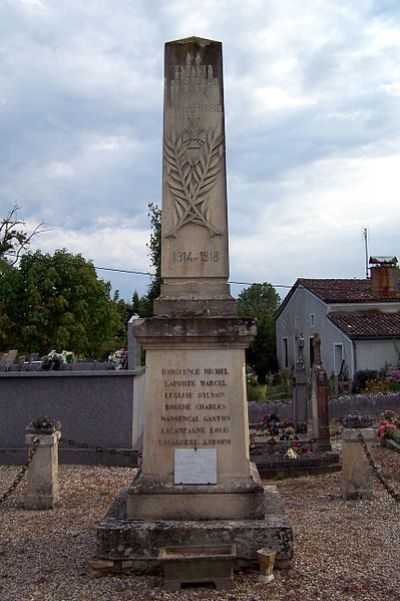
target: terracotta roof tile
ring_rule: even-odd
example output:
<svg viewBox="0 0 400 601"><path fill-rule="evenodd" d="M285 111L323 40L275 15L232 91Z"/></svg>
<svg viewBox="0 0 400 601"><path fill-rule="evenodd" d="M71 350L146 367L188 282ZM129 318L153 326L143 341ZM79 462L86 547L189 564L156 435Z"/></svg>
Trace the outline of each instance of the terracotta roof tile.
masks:
<svg viewBox="0 0 400 601"><path fill-rule="evenodd" d="M346 333L351 338L389 337L400 337L400 312L363 311L355 312L333 312L328 314L328 318L342 331Z"/></svg>
<svg viewBox="0 0 400 601"><path fill-rule="evenodd" d="M371 280L363 279L309 279L301 278L296 281L296 285L303 286L327 303L349 302L350 303L373 302L379 301L392 302L400 302L400 297L395 295L390 297L379 295L373 292L371 286Z"/></svg>

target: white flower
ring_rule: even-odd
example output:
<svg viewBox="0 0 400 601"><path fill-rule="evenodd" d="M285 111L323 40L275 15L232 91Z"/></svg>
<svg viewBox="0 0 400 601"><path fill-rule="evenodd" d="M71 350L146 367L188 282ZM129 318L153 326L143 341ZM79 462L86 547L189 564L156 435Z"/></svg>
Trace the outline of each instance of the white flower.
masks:
<svg viewBox="0 0 400 601"><path fill-rule="evenodd" d="M298 454L293 450L295 449L289 448L285 454L287 458L292 459L296 459L298 458Z"/></svg>

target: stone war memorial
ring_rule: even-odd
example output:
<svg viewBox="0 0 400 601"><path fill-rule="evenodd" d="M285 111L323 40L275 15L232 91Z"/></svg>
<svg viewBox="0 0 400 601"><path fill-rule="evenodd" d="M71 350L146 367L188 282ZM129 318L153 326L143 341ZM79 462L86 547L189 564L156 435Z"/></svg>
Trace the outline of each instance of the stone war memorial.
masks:
<svg viewBox="0 0 400 601"><path fill-rule="evenodd" d="M134 337L146 350L146 372L143 451L142 464L128 490L122 491L97 529L97 554L91 565L99 573L157 572L162 569L161 550L202 546L206 553L216 545L226 544L233 550L236 567L257 567L257 550L268 546L277 552L276 567L290 567L293 551L292 527L282 508L276 487L263 485L256 468L250 461L245 372L245 349L256 334L254 319L237 317L235 300L231 297L228 281L229 270L222 59L222 43L193 37L166 43L165 50L161 271L162 279L161 294L154 304L154 317L136 320L133 325Z"/></svg>

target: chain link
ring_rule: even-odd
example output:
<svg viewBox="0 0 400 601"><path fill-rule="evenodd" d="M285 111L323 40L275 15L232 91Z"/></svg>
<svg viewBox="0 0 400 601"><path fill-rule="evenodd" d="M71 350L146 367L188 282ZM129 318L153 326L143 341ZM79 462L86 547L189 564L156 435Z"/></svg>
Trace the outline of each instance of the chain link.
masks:
<svg viewBox="0 0 400 601"><path fill-rule="evenodd" d="M35 438L32 446L29 451L27 460L24 466L20 470L17 474L13 482L10 486L0 497L0 504L2 504L15 490L18 486L22 480L29 466L32 461L35 454L40 443L40 438Z"/></svg>
<svg viewBox="0 0 400 601"><path fill-rule="evenodd" d="M396 502L400 502L400 493L396 492L385 480L382 475L375 463L370 453L365 440L362 433L358 430L358 437L360 441L367 459L371 467L373 472L376 477L381 483L387 492Z"/></svg>
<svg viewBox="0 0 400 601"><path fill-rule="evenodd" d="M98 453L109 453L113 455L119 455L127 457L141 457L141 453L136 450L128 451L118 451L117 449L104 447L100 446L91 446L87 443L80 442L73 439L68 438L61 436L60 443L68 444L68 445L96 451Z"/></svg>

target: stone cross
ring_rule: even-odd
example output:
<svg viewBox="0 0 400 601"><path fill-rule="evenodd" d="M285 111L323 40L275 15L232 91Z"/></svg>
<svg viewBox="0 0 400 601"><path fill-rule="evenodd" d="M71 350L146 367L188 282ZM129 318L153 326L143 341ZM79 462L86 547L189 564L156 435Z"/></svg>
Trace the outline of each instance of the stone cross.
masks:
<svg viewBox="0 0 400 601"><path fill-rule="evenodd" d="M297 432L307 432L307 378L306 367L304 361L304 338L303 334L299 334L297 341L298 341L298 359L296 363L293 375L293 395L292 418L294 427Z"/></svg>
<svg viewBox="0 0 400 601"><path fill-rule="evenodd" d="M320 363L321 361L321 342L319 334L316 333L313 339L314 359L315 363Z"/></svg>
<svg viewBox="0 0 400 601"><path fill-rule="evenodd" d="M326 370L321 359L321 341L319 335L315 334L313 342L314 348L314 356L315 360L312 369L312 407L313 429L313 434L316 441L316 448L320 451L331 451L329 427L328 396L328 380Z"/></svg>
<svg viewBox="0 0 400 601"><path fill-rule="evenodd" d="M304 337L302 333L300 333L298 337L298 363L304 363Z"/></svg>

